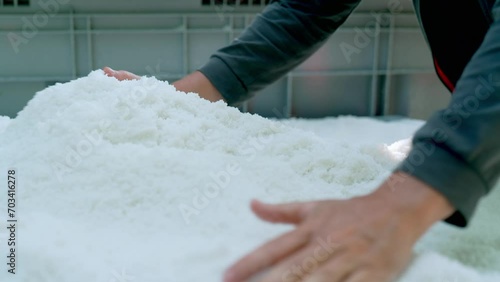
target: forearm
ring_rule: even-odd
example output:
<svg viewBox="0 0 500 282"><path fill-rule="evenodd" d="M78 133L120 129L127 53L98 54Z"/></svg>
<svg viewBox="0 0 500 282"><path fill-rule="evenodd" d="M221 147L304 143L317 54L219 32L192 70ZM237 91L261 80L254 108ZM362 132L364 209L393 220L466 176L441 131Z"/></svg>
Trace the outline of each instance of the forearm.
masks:
<svg viewBox="0 0 500 282"><path fill-rule="evenodd" d="M197 93L200 97L213 102L218 101L223 99L220 93L206 77L200 72L197 71L188 75L180 80L173 83L177 90L185 92L192 92Z"/></svg>
<svg viewBox="0 0 500 282"><path fill-rule="evenodd" d="M217 51L200 70L212 83L218 90L229 104L233 104L248 99L250 95L275 81L301 63L319 49L331 34L345 21L347 17L357 5L360 0L318 1L303 1L284 0L272 2L243 33L240 37L234 40L232 44Z"/></svg>
<svg viewBox="0 0 500 282"><path fill-rule="evenodd" d="M465 226L472 215L480 199L490 191L497 181L500 174L500 148L498 140L498 132L500 132L500 19L498 15L495 21L490 28L481 46L467 66L458 82L450 103L446 109L438 112L416 133L413 143L413 148L406 160L399 166L398 170L408 173L430 185L446 197L453 205L457 211L448 221L456 225ZM494 10L498 14L500 9L498 5Z"/></svg>

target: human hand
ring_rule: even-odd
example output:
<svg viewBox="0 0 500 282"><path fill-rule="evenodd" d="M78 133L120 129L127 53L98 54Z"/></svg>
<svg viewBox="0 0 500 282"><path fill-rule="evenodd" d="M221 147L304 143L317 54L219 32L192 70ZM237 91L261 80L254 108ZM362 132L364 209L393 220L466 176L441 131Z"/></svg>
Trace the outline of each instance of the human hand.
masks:
<svg viewBox="0 0 500 282"><path fill-rule="evenodd" d="M204 75L200 72L196 71L173 83L177 90L185 92L192 92L197 93L200 97L213 102L223 100L222 95L218 91ZM114 77L120 81L125 80L136 80L140 79L140 76L127 71L122 70L116 71L108 67L104 67L103 70L107 76Z"/></svg>
<svg viewBox="0 0 500 282"><path fill-rule="evenodd" d="M105 67L102 69L106 75L110 77L114 77L120 81L125 80L137 80L141 77L130 72L122 70L116 71L112 69L109 67Z"/></svg>
<svg viewBox="0 0 500 282"><path fill-rule="evenodd" d="M245 281L262 270L270 268L268 273L259 281L264 282L278 281L289 282L301 281L314 282L370 282L393 281L402 272L410 260L414 244L432 224L448 216L453 212L453 208L443 196L430 187L416 179L403 173L397 173L390 177L405 177L404 181L394 186L388 180L372 194L347 200L332 200L274 205L267 205L254 200L251 205L253 211L262 219L270 222L296 224L295 229L265 244L240 260L226 272L224 282Z"/></svg>

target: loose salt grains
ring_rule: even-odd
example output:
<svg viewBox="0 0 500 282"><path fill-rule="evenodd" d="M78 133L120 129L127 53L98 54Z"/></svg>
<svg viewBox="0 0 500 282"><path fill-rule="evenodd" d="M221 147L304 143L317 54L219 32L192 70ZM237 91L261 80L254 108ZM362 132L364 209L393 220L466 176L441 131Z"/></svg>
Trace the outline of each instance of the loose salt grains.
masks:
<svg viewBox="0 0 500 282"><path fill-rule="evenodd" d="M16 275L7 274L4 265L0 273L0 281L152 281L220 281L224 269L237 258L266 241L293 227L282 225L273 225L259 221L248 209L250 199L257 198L270 202L281 202L330 198L345 198L370 192L386 177L401 158L405 146L351 143L347 134L337 136L338 140L324 139L315 134L255 115L243 114L221 102L211 103L192 93L187 94L178 92L166 82L144 77L137 81L119 81L104 75L102 71L94 71L86 77L50 87L38 93L15 119L0 118L0 171L3 179L8 168L15 167L19 174L18 199L18 266ZM417 248L420 254L401 281L499 281L499 267L486 263L466 266L455 259L449 248L441 248L449 258L437 253L426 255L426 245L441 246L445 243L431 238L460 236L458 232L438 228ZM493 250L488 256L499 259L498 233L486 230L482 232L470 232L469 242L480 245L480 234L489 234L487 240ZM3 227L0 232L0 242L5 242L7 231ZM4 192L0 200L5 203Z"/></svg>

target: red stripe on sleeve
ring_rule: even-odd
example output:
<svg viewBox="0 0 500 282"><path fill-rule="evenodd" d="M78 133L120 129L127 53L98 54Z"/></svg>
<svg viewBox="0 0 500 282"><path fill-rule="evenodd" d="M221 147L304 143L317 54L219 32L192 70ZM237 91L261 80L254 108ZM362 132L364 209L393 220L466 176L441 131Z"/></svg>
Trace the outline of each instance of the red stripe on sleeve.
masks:
<svg viewBox="0 0 500 282"><path fill-rule="evenodd" d="M446 75L442 70L439 65L436 59L434 57L434 64L438 75L448 89L452 92L454 91L455 87L455 86Z"/></svg>

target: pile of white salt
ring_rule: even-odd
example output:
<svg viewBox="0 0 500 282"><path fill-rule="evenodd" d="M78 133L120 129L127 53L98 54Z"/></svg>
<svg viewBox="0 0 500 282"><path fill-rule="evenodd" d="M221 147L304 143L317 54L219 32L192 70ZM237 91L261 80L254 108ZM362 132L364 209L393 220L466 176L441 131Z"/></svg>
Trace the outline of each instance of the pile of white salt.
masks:
<svg viewBox="0 0 500 282"><path fill-rule="evenodd" d="M279 122L243 113L220 102L211 104L195 95L178 92L167 83L151 78L120 82L96 70L88 76L65 84L57 84L38 93L15 119L0 118L0 179L5 191L0 194L0 202L6 205L7 189L7 169L17 169L16 208L17 224L16 275L9 274L5 262L0 268L0 281L66 282L157 281L220 281L224 269L235 260L257 246L291 228L284 225L273 225L260 221L251 214L247 204L253 198L274 202L350 197L370 192L386 177L408 149L408 142L398 141L409 137L423 123L419 121L380 122L366 118L347 117L315 121L293 120ZM482 204L469 228L463 231L444 224L437 224L417 245L415 260L400 281L437 281L441 282L500 281L500 228L498 224L500 189L496 189ZM7 256L8 229L0 228L1 257ZM2 212L2 224L6 224L6 212Z"/></svg>

